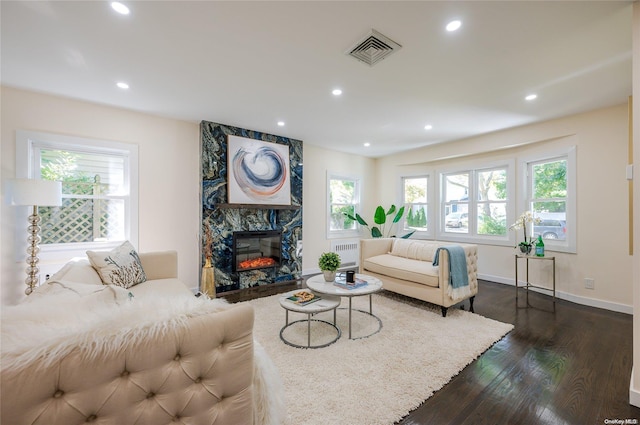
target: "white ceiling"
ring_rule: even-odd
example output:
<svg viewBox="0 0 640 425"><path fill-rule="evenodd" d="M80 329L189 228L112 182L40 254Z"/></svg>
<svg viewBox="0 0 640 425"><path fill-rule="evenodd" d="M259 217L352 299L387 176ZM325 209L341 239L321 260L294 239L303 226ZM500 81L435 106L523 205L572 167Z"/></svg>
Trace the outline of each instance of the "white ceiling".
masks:
<svg viewBox="0 0 640 425"><path fill-rule="evenodd" d="M401 151L626 102L631 93L632 69L631 1L486 1L394 1L312 2L122 1L132 9L128 16L117 15L106 1L82 1L16 2L1 0L1 84L191 121L212 121L299 139L323 147L373 157L378 157ZM402 45L400 50L371 68L344 53L373 28ZM463 28L451 34L444 27L452 19L461 19ZM126 81L131 87L127 92L114 86L117 81ZM523 99L529 93L538 93L538 98L530 103ZM330 93L337 86L344 91L339 98Z"/></svg>

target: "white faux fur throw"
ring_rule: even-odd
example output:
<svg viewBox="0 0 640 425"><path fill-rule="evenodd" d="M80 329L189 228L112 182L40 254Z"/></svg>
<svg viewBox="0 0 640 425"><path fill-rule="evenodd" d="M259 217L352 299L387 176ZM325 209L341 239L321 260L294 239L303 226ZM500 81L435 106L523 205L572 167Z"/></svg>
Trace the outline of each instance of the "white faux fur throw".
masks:
<svg viewBox="0 0 640 425"><path fill-rule="evenodd" d="M81 296L81 303L76 297L68 296L45 297L15 306L4 307L2 313L2 368L17 371L24 367L49 365L61 359L77 347L88 358L120 351L124 346L131 345L144 338L158 336L187 327L187 318L219 311L231 307L225 300L197 298L187 294L183 297L152 296L146 295L140 298L130 297L127 290L121 288L96 290L92 292L88 291ZM96 285L76 284L90 286Z"/></svg>

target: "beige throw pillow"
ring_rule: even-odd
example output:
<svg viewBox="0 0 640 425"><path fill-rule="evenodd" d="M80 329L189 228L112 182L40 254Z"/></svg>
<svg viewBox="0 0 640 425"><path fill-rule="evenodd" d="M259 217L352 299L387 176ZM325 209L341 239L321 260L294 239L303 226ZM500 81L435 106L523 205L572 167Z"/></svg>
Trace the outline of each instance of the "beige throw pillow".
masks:
<svg viewBox="0 0 640 425"><path fill-rule="evenodd" d="M140 259L135 249L130 242L127 241L110 251L86 251L87 255L91 264L99 274L103 283L122 287L126 289L146 281L146 275L142 267Z"/></svg>

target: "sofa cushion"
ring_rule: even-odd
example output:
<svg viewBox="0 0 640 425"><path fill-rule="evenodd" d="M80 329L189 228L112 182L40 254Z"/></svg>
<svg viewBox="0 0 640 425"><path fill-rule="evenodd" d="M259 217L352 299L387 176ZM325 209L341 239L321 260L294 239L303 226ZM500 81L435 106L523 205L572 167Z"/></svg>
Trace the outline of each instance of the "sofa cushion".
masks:
<svg viewBox="0 0 640 425"><path fill-rule="evenodd" d="M79 259L75 258L67 263L58 271L49 278L50 281L66 281L98 285L102 285L102 280L94 267L90 264L88 260L83 258Z"/></svg>
<svg viewBox="0 0 640 425"><path fill-rule="evenodd" d="M393 241L392 249L390 253L395 256L416 260L432 262L436 251L440 245L440 244L428 241L405 239L400 238Z"/></svg>
<svg viewBox="0 0 640 425"><path fill-rule="evenodd" d="M194 297L193 292L180 280L176 278L167 278L165 279L160 279L148 280L143 283L130 288L130 292L136 297L149 296L149 295L160 294L169 297L174 298L179 296Z"/></svg>
<svg viewBox="0 0 640 425"><path fill-rule="evenodd" d="M86 252L90 262L99 274L104 284L112 284L127 289L142 282L146 281L146 276L143 269L137 252L130 242L126 241L111 251L88 251Z"/></svg>
<svg viewBox="0 0 640 425"><path fill-rule="evenodd" d="M439 285L439 268L433 266L431 262L425 261L419 261L389 254L384 254L368 258L364 260L364 270L383 275L418 283L437 288Z"/></svg>

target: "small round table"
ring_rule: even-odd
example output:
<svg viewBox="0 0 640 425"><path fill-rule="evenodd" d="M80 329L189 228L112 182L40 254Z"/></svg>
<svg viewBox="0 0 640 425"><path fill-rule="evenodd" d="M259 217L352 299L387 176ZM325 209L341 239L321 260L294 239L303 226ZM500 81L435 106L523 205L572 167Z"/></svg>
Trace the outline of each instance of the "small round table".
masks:
<svg viewBox="0 0 640 425"><path fill-rule="evenodd" d="M316 293L322 294L323 298L325 296L349 297L349 305L348 309L349 313L349 339L357 339L366 338L379 332L382 328L382 322L380 318L373 314L372 309L372 294L381 291L383 287L382 282L377 278L372 276L361 274L356 274L355 277L366 281L368 285L352 289L345 289L334 284L336 282L325 282L323 274L310 277L306 282L307 287ZM352 338L351 328L352 320L352 312L353 310L370 315L378 321L379 325L377 330L368 335ZM356 296L363 296L369 294L369 312L357 309L352 309L352 298Z"/></svg>
<svg viewBox="0 0 640 425"><path fill-rule="evenodd" d="M327 295L322 295L320 300L304 305L297 304L287 299L288 297L292 296L296 293L302 291L298 289L282 294L279 300L281 306L285 309L286 315L286 320L285 325L280 332L280 338L286 344L298 348L321 348L332 344L338 340L341 336L341 331L336 325L336 308L340 305L341 301L339 297ZM311 321L325 323L333 327L336 331L336 337L327 343L311 346ZM307 321L307 346L300 345L290 342L284 337L283 332L292 324ZM327 321L318 319L311 319L311 316L323 312L330 311L333 310L333 324ZM289 311L300 313L307 314L307 319L297 320L289 323Z"/></svg>

